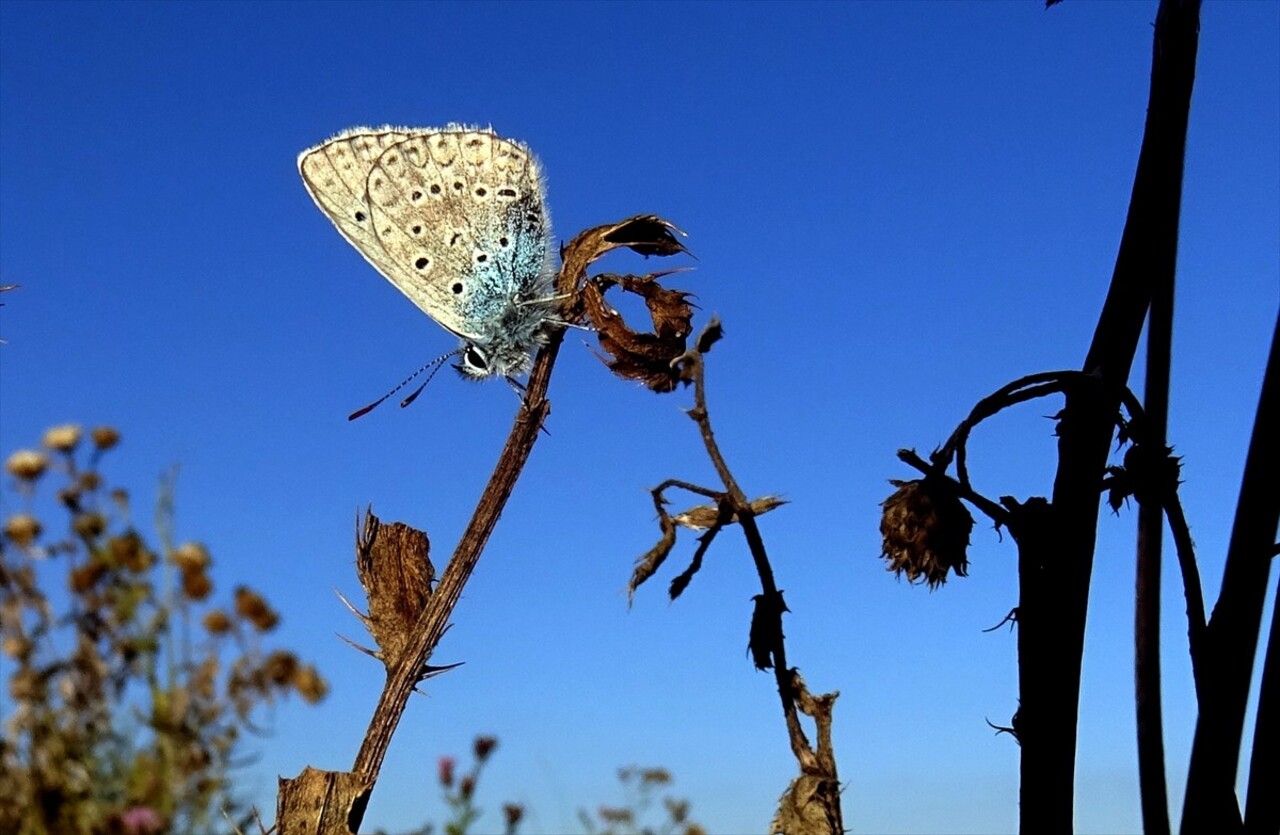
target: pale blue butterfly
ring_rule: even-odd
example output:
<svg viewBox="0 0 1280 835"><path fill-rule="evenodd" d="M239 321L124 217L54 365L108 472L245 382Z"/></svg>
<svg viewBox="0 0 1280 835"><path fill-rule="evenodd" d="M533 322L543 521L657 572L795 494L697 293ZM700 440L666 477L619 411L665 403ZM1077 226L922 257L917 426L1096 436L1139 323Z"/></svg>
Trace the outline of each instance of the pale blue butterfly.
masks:
<svg viewBox="0 0 1280 835"><path fill-rule="evenodd" d="M492 130L451 125L441 129L393 128L352 128L300 154L298 168L310 195L345 238L387 279L424 312L463 341L451 355L460 355L459 371L473 380L501 376L511 380L531 367L530 353L545 342L546 325L557 322L549 225L540 166L526 145L497 136Z"/></svg>

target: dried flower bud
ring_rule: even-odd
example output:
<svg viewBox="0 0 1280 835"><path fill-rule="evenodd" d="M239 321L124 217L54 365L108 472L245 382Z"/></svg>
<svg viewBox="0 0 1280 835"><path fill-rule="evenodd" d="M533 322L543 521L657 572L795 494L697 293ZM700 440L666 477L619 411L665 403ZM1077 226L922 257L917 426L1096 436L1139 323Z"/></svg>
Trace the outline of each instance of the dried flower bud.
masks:
<svg viewBox="0 0 1280 835"><path fill-rule="evenodd" d="M261 632L271 631L279 622L279 615L273 611L262 596L245 586L238 586L234 594L236 611L238 615L247 620L257 629Z"/></svg>
<svg viewBox="0 0 1280 835"><path fill-rule="evenodd" d="M206 613L202 620L203 626L210 634L219 635L227 633L231 628L231 619L222 609L213 609Z"/></svg>
<svg viewBox="0 0 1280 835"><path fill-rule="evenodd" d="M181 545L170 555L171 562L179 567L182 571L187 572L205 569L212 561L206 548L200 543L189 542Z"/></svg>
<svg viewBox="0 0 1280 835"><path fill-rule="evenodd" d="M473 745L473 749L476 760L484 761L492 752L497 747L498 741L495 737L489 736L478 736L474 740Z"/></svg>
<svg viewBox="0 0 1280 835"><path fill-rule="evenodd" d="M48 429L43 437L42 442L47 448L66 453L70 453L77 447L81 439L82 433L81 427L76 424L65 424Z"/></svg>
<svg viewBox="0 0 1280 835"><path fill-rule="evenodd" d="M30 657L34 647L34 643L24 636L8 635L0 643L0 649L6 657L19 661L24 661Z"/></svg>
<svg viewBox="0 0 1280 835"><path fill-rule="evenodd" d="M300 666L297 657L290 652L278 650L271 653L264 663L263 669L267 679L272 683L279 686L291 684Z"/></svg>
<svg viewBox="0 0 1280 835"><path fill-rule="evenodd" d="M87 539L91 539L101 535L106 529L107 521L101 514L94 512L81 512L74 517L72 525L74 531L80 536Z"/></svg>
<svg viewBox="0 0 1280 835"><path fill-rule="evenodd" d="M95 471L87 470L79 474L76 482L76 486L78 490L85 492L92 492L98 489L102 482L102 477Z"/></svg>
<svg viewBox="0 0 1280 835"><path fill-rule="evenodd" d="M213 590L213 582L203 570L182 571L182 587L184 596L191 601L198 601L206 599Z"/></svg>
<svg viewBox="0 0 1280 835"><path fill-rule="evenodd" d="M473 796L476 783L475 776L468 774L462 777L459 784L459 793L464 800L468 800Z"/></svg>
<svg viewBox="0 0 1280 835"><path fill-rule="evenodd" d="M923 479L908 481L890 481L899 489L882 504L881 532L883 537L883 556L890 564L886 567L900 576L905 573L909 582L925 581L931 589L945 583L949 569L959 576L967 576L967 548L974 520L961 501L952 482L942 476L927 476Z"/></svg>
<svg viewBox="0 0 1280 835"><path fill-rule="evenodd" d="M444 788L449 788L453 785L454 775L455 761L453 757L445 756L441 756L438 760L438 780Z"/></svg>
<svg viewBox="0 0 1280 835"><path fill-rule="evenodd" d="M107 572L108 568L105 564L97 560L92 560L70 571L68 582L72 591L78 594L82 594L91 590Z"/></svg>
<svg viewBox="0 0 1280 835"><path fill-rule="evenodd" d="M514 831L523 818L524 808L521 804L507 803L503 805L503 811L508 831Z"/></svg>
<svg viewBox="0 0 1280 835"><path fill-rule="evenodd" d="M112 558L116 565L140 573L151 567L154 562L154 555L147 551L139 535L134 531L129 531L121 535L111 538L108 543L108 548Z"/></svg>
<svg viewBox="0 0 1280 835"><path fill-rule="evenodd" d="M315 704L321 700L327 695L328 687L327 683L313 665L306 665L297 671L292 682L295 689L303 700L310 704Z"/></svg>
<svg viewBox="0 0 1280 835"><path fill-rule="evenodd" d="M106 426L100 426L94 428L91 432L91 436L94 444L97 449L105 451L110 449L117 445L120 440L121 436L119 431L112 427Z"/></svg>
<svg viewBox="0 0 1280 835"><path fill-rule="evenodd" d="M33 668L22 668L10 677L10 695L16 702L29 701L34 702L43 700L47 692L46 684L37 670Z"/></svg>
<svg viewBox="0 0 1280 835"><path fill-rule="evenodd" d="M48 457L42 452L34 450L18 450L11 454L7 460L5 467L8 472L17 478L24 481L33 481L43 474L48 465Z"/></svg>
<svg viewBox="0 0 1280 835"><path fill-rule="evenodd" d="M5 536L12 542L20 547L28 547L39 537L42 531L42 525L33 515L25 513L19 513L9 517L6 521L4 529Z"/></svg>
<svg viewBox="0 0 1280 835"><path fill-rule="evenodd" d="M672 516L672 520L678 525L694 530L704 530L710 528L715 522L718 517L719 509L714 505L699 505ZM767 496L751 501L750 506L754 515L759 516L787 503L787 501L776 496ZM728 524L736 523L738 519L736 512L730 518Z"/></svg>

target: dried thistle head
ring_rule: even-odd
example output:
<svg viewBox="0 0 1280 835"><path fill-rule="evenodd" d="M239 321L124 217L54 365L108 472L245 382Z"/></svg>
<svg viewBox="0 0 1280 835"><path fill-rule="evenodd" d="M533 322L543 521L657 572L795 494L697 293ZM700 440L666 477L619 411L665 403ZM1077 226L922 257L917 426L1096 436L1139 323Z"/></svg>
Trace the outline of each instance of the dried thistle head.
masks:
<svg viewBox="0 0 1280 835"><path fill-rule="evenodd" d="M910 583L923 581L932 589L945 583L950 570L958 576L966 576L968 563L966 552L974 521L960 499L952 482L944 477L931 475L921 479L907 481L891 480L898 490L882 503L881 531L883 539L883 558L888 561L887 569L901 576L905 574Z"/></svg>

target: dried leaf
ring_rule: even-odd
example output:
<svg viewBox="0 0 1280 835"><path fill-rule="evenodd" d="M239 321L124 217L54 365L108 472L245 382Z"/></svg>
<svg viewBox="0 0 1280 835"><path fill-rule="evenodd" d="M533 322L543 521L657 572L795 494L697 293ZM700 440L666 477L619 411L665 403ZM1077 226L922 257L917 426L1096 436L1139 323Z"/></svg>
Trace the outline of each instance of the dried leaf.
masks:
<svg viewBox="0 0 1280 835"><path fill-rule="evenodd" d="M674 390L681 380L678 372L671 363L685 353L692 328L693 305L688 301L689 293L664 288L656 281L670 272L641 276L602 275L594 277L584 286L581 296L586 316L597 332L601 348L613 358L605 360L607 366L620 377L640 381L653 391L663 393ZM620 286L623 290L644 297L654 329L650 332L639 332L629 326L619 313L606 302L604 294L612 286Z"/></svg>
<svg viewBox="0 0 1280 835"><path fill-rule="evenodd" d="M755 604L752 617L749 636L749 649L755 665L758 670L773 668L772 658L775 652L783 644L782 614L788 611L780 590L769 594L755 595L752 599Z"/></svg>
<svg viewBox="0 0 1280 835"><path fill-rule="evenodd" d="M673 521L679 526L695 530L704 530L710 528L718 517L720 509L715 505L699 505L672 516ZM787 503L785 499L775 496L764 496L749 503L754 516L760 516ZM733 513L723 524L732 524L738 521L737 513Z"/></svg>
<svg viewBox="0 0 1280 835"><path fill-rule="evenodd" d="M655 506L658 512L661 537L652 548L638 559L627 589L629 606L633 599L636 589L655 573L670 553L676 541L676 526L664 506L664 501L659 493L655 491L653 497Z"/></svg>
<svg viewBox="0 0 1280 835"><path fill-rule="evenodd" d="M429 558L429 541L426 534L402 523L383 524L370 512L366 512L363 533L357 543L357 574L369 600L369 613L365 623L381 651L380 657L390 670L397 663L410 635L428 601L434 579L434 567Z"/></svg>

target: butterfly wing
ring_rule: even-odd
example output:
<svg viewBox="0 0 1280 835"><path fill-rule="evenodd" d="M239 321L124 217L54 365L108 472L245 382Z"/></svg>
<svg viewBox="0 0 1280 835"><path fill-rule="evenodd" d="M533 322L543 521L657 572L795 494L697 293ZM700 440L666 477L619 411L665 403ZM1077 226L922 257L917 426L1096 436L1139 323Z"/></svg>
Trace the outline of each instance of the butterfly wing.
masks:
<svg viewBox="0 0 1280 835"><path fill-rule="evenodd" d="M306 189L316 204L355 249L395 286L403 290L417 280L413 271L387 254L373 228L373 220L366 191L369 175L381 155L389 148L420 132L409 129L384 129L354 128L300 153L298 167ZM433 318L435 313L411 294L404 292Z"/></svg>
<svg viewBox="0 0 1280 835"><path fill-rule="evenodd" d="M541 293L549 242L540 170L535 158L524 145L499 137L491 131L453 128L410 135L383 151L370 170L365 190L374 233L386 258L395 264L395 273L386 273L401 291L445 327L466 338L489 342L506 324L513 304Z"/></svg>

